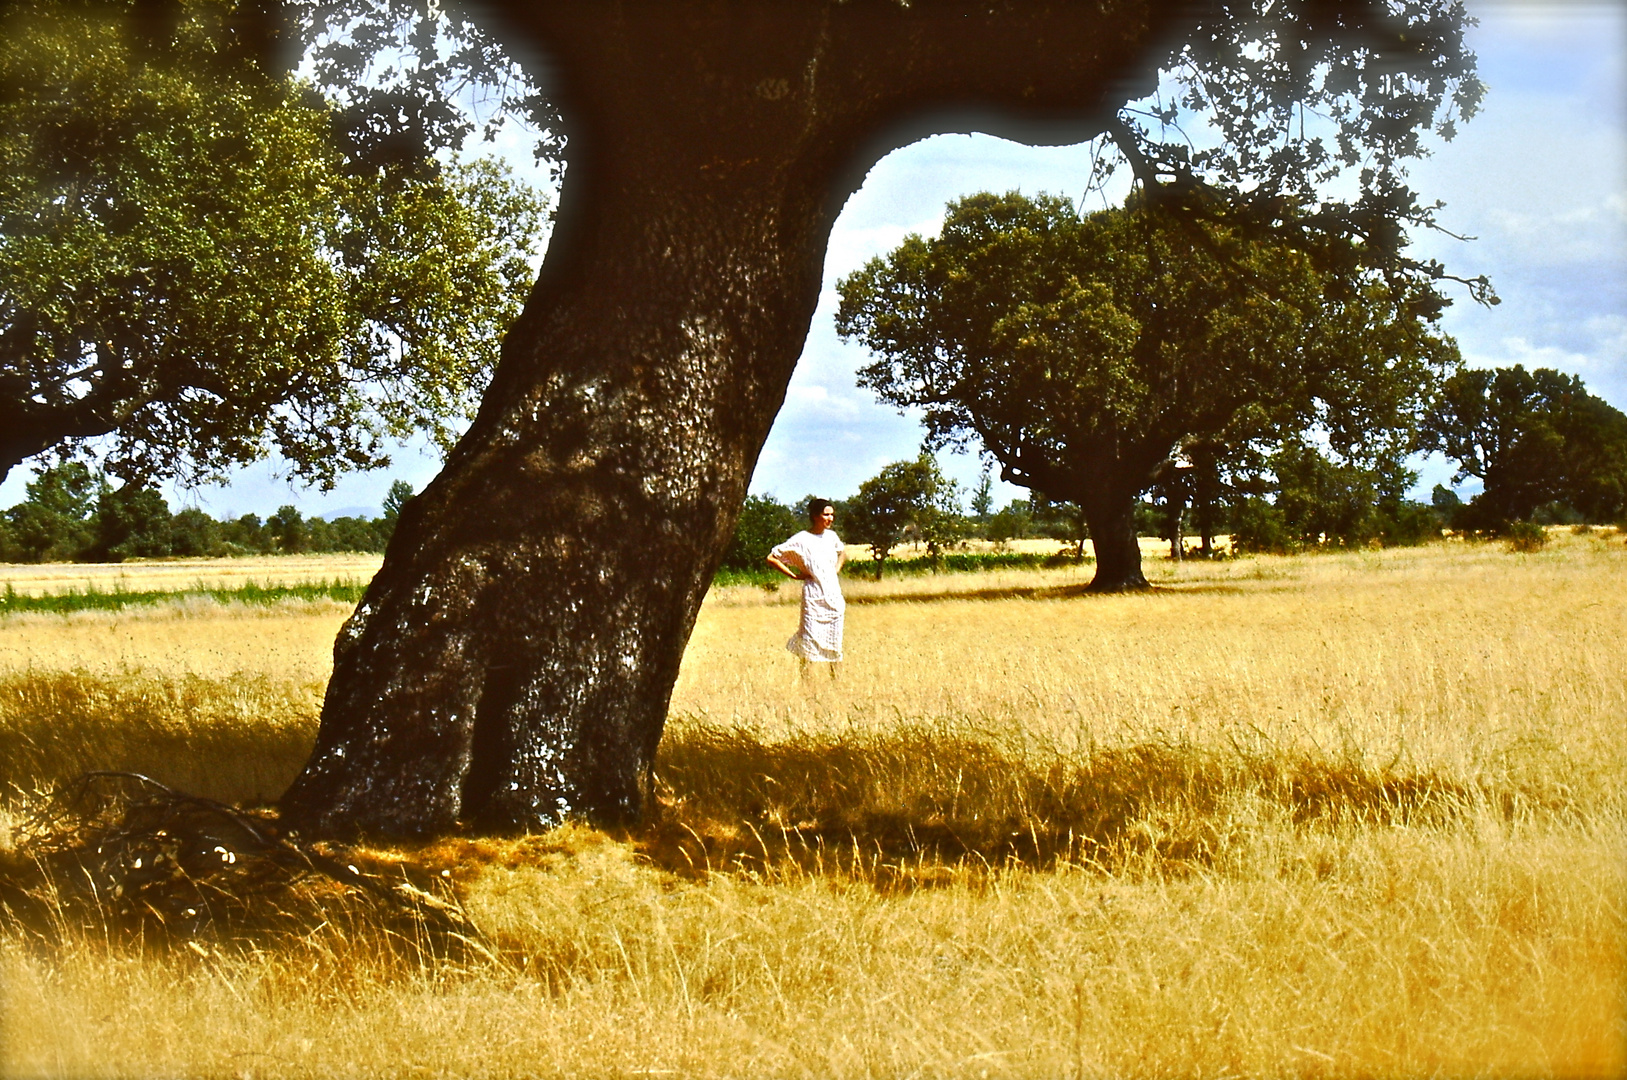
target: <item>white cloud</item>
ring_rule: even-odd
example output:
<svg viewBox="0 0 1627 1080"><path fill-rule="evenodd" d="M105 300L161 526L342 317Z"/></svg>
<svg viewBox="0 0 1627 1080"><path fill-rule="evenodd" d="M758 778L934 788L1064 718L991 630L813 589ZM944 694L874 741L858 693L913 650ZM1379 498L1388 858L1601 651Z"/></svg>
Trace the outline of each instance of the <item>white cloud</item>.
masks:
<svg viewBox="0 0 1627 1080"><path fill-rule="evenodd" d="M1627 204L1620 197L1599 197L1587 204L1547 209L1520 209L1493 207L1485 211L1490 227L1481 234L1493 257L1511 258L1530 266L1552 266L1569 263L1598 262L1621 262L1627 252Z"/></svg>
<svg viewBox="0 0 1627 1080"><path fill-rule="evenodd" d="M1572 352L1553 345L1537 345L1522 337L1502 339L1502 353L1486 366L1504 367L1519 364L1529 368L1545 367L1572 372L1592 365L1592 358L1585 354Z"/></svg>
<svg viewBox="0 0 1627 1080"><path fill-rule="evenodd" d="M1591 317L1584 325L1584 329L1605 341L1617 357L1627 356L1627 313L1613 313Z"/></svg>
<svg viewBox="0 0 1627 1080"><path fill-rule="evenodd" d="M859 229L838 227L832 231L825 262L825 281L832 286L836 280L860 268L872 258L884 255L895 248L910 234L934 235L942 225L942 213L913 222ZM834 300L835 294L832 289L829 294Z"/></svg>
<svg viewBox="0 0 1627 1080"><path fill-rule="evenodd" d="M823 421L852 419L860 415L866 403L854 390L839 388L834 394L828 386L794 382L788 389L786 403L784 407Z"/></svg>
<svg viewBox="0 0 1627 1080"><path fill-rule="evenodd" d="M1596 205L1571 208L1547 213L1515 210L1499 207L1489 210L1489 217L1506 232L1521 237L1545 236L1557 228L1567 228L1583 225L1596 225L1612 215L1611 200L1605 199Z"/></svg>
<svg viewBox="0 0 1627 1080"><path fill-rule="evenodd" d="M1509 367L1518 364L1528 368L1550 368L1581 377L1590 392L1619 407L1627 406L1627 314L1606 314L1589 318L1570 328L1569 345L1550 337L1516 334L1462 348L1465 363L1476 368Z"/></svg>

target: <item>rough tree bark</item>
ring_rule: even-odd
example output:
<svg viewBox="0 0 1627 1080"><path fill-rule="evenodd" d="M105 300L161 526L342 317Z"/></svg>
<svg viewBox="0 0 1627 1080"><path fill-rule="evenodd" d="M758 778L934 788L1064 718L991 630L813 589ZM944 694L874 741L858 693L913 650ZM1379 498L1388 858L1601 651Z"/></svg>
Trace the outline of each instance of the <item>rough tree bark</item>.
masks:
<svg viewBox="0 0 1627 1080"><path fill-rule="evenodd" d="M817 301L827 235L844 201L883 153L933 131L986 130L1070 142L1092 135L1117 105L1151 85L1137 58L1186 8L1175 1L962 3L948 0L650 0L639 2L498 4L514 51L543 56L569 128L570 156L558 227L532 300L512 331L480 414L439 477L405 508L382 569L339 638L315 752L282 803L287 816L307 833L427 834L463 824L486 829L544 828L573 813L608 823L636 820L648 805L650 769L685 644L798 356ZM1070 120L1044 138L998 125L1000 114L1021 122Z"/></svg>

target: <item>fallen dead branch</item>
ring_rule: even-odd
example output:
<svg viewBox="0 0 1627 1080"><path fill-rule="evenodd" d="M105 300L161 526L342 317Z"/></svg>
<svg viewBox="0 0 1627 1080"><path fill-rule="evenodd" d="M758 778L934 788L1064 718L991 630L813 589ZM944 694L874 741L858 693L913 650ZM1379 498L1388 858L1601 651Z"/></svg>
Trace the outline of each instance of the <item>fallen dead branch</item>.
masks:
<svg viewBox="0 0 1627 1080"><path fill-rule="evenodd" d="M0 866L0 914L42 936L53 937L69 926L115 930L149 943L188 944L260 941L336 925L372 924L395 944L420 957L496 957L466 913L446 876L408 862L369 857L338 845L305 842L283 832L272 810L246 810L176 791L138 772L89 772L58 788L16 832L17 845Z"/></svg>

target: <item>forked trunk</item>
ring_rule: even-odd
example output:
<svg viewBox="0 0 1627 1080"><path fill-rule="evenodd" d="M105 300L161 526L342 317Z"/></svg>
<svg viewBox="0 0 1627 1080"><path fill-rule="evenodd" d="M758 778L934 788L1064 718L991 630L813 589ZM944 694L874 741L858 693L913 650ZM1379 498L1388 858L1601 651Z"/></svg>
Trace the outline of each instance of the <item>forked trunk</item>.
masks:
<svg viewBox="0 0 1627 1080"><path fill-rule="evenodd" d="M406 505L382 569L339 639L314 755L282 802L287 816L305 832L423 834L464 824L503 829L547 827L574 813L605 823L634 820L646 807L652 762L687 639L817 305L827 232L846 197L881 153L935 130L989 130L987 119L895 125L947 104L1009 107L1025 114L1073 110L1080 121L1066 141L1087 137L1132 89L1121 77L1178 4L1058 5L904 4L875 0L594 2L503 4L511 21L498 29L525 49L544 48L573 145L559 223L537 290L506 340L501 364L476 421L429 489Z"/></svg>
<svg viewBox="0 0 1627 1080"><path fill-rule="evenodd" d="M597 194L592 235L569 280L550 279L505 344L503 365L475 425L435 482L405 508L382 570L339 639L317 751L283 805L309 828L415 833L445 828L460 819L497 829L545 825L577 812L607 824L635 819L645 802L651 764L686 641L799 352L818 297L824 240L832 218L822 191L753 184L711 162L705 146L689 154L650 150L638 175Z"/></svg>

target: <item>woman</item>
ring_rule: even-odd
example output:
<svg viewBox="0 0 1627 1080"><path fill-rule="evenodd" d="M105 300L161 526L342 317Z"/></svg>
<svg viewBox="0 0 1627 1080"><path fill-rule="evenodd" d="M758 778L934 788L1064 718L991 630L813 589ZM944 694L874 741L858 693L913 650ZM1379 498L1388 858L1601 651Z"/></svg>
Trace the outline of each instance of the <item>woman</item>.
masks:
<svg viewBox="0 0 1627 1080"><path fill-rule="evenodd" d="M834 506L827 500L814 498L807 505L809 527L771 550L766 562L786 577L804 582L799 631L787 642L787 649L806 663L810 662L835 664L842 660L844 603L837 575L845 561L845 549L833 528Z"/></svg>

